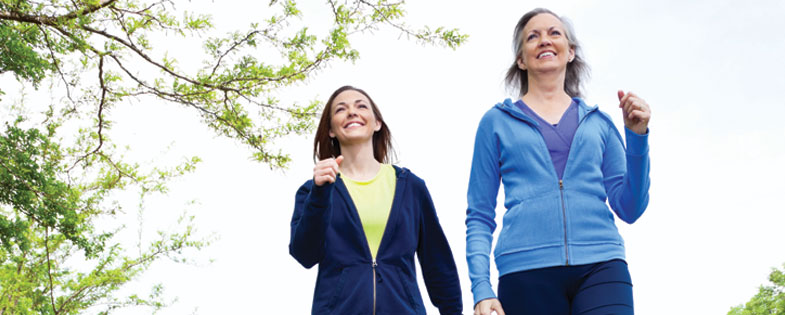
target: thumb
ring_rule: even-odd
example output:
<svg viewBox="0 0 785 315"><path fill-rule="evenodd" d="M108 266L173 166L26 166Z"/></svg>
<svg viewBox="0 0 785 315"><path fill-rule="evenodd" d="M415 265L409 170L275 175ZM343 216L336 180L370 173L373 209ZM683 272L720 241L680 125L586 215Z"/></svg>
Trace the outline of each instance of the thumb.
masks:
<svg viewBox="0 0 785 315"><path fill-rule="evenodd" d="M338 156L335 160L335 161L338 165L339 167L342 162L344 158L341 154L340 156Z"/></svg>
<svg viewBox="0 0 785 315"><path fill-rule="evenodd" d="M617 93L619 100L621 101L625 94L623 90L618 90Z"/></svg>

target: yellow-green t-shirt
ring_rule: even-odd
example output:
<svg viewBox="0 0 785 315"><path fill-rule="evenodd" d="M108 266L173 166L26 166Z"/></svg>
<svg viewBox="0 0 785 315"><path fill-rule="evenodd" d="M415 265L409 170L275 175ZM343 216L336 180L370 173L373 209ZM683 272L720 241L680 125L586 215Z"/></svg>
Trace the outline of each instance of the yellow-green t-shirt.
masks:
<svg viewBox="0 0 785 315"><path fill-rule="evenodd" d="M385 228L392 205L395 190L396 178L394 168L389 164L382 164L379 171L374 178L367 181L357 181L343 177L344 182L358 212L369 247L373 259L375 259Z"/></svg>

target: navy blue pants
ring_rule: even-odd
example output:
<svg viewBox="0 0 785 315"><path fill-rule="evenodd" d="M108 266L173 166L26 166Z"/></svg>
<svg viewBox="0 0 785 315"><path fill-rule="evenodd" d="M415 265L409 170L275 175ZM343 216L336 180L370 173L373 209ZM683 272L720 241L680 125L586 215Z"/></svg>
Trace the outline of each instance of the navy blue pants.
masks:
<svg viewBox="0 0 785 315"><path fill-rule="evenodd" d="M631 278L625 261L618 259L609 261L585 265L551 267L524 271L507 274L500 278L498 287L499 299L506 314L510 315L527 314L562 314L583 315L616 314L633 314L633 298Z"/></svg>

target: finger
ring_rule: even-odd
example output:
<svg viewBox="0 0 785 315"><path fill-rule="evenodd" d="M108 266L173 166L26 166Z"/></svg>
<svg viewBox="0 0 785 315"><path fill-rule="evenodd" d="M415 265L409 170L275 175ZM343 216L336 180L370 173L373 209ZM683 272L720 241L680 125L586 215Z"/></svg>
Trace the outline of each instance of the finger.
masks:
<svg viewBox="0 0 785 315"><path fill-rule="evenodd" d="M628 92L620 99L620 103L619 107L622 108L624 108L627 103L629 103L630 98L631 94L632 93Z"/></svg>
<svg viewBox="0 0 785 315"><path fill-rule="evenodd" d="M494 308L495 312L496 310L497 315L505 315L505 313L502 308L500 304L496 304Z"/></svg>
<svg viewBox="0 0 785 315"><path fill-rule="evenodd" d="M489 315L490 309L487 304L488 303L484 303L484 301L481 301L475 308L475 314L478 315Z"/></svg>
<svg viewBox="0 0 785 315"><path fill-rule="evenodd" d="M317 169L327 169L325 168L333 169L334 173L338 173L339 169L338 170L338 165L333 158L329 158L324 160L319 161L315 167L315 171Z"/></svg>
<svg viewBox="0 0 785 315"><path fill-rule="evenodd" d="M334 183L335 181L335 177L331 175L327 174L320 176L320 177L323 183Z"/></svg>
<svg viewBox="0 0 785 315"><path fill-rule="evenodd" d="M646 102L638 98L634 98L630 103L625 109L624 111L627 115L628 114L633 111L637 110L645 112L649 112Z"/></svg>
<svg viewBox="0 0 785 315"><path fill-rule="evenodd" d="M336 162L339 167L341 163L344 159L345 158L341 155L339 156L335 159L335 163Z"/></svg>
<svg viewBox="0 0 785 315"><path fill-rule="evenodd" d="M617 95L620 101L621 101L623 97L625 94L623 90L618 90L617 93Z"/></svg>
<svg viewBox="0 0 785 315"><path fill-rule="evenodd" d="M492 301L486 301L486 302L482 304L480 309L482 315L491 315L492 308L493 304Z"/></svg>
<svg viewBox="0 0 785 315"><path fill-rule="evenodd" d="M321 160L316 163L315 168L324 168L325 166L330 164L330 163L335 160L332 158L326 158L328 159Z"/></svg>
<svg viewBox="0 0 785 315"><path fill-rule="evenodd" d="M635 101L631 99L629 99L624 103L622 108L625 115L629 114L631 110L633 110L636 108Z"/></svg>
<svg viewBox="0 0 785 315"><path fill-rule="evenodd" d="M641 97L634 93L633 94L632 92L628 93L628 98L631 102L636 103L642 105L646 105L646 102Z"/></svg>
<svg viewBox="0 0 785 315"><path fill-rule="evenodd" d="M334 182L334 178L333 178L328 175L320 175L314 177L314 182L317 186L321 186L329 182L329 183L333 183Z"/></svg>
<svg viewBox="0 0 785 315"><path fill-rule="evenodd" d="M316 172L315 173L316 176L322 176L326 175L328 176L335 177L336 174L332 168L324 168L322 169L321 169Z"/></svg>
<svg viewBox="0 0 785 315"><path fill-rule="evenodd" d="M631 119L638 119L641 121L646 122L649 120L650 116L648 113L640 110L633 110L633 111L629 113L628 118Z"/></svg>
<svg viewBox="0 0 785 315"><path fill-rule="evenodd" d="M340 172L339 168L339 164L337 163L333 160L328 166L332 171L334 174L338 174Z"/></svg>

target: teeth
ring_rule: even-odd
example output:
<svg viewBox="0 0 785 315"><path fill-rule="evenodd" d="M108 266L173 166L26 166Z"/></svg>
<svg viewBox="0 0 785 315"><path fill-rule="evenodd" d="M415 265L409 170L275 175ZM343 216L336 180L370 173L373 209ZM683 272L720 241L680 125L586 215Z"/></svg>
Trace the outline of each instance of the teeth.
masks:
<svg viewBox="0 0 785 315"><path fill-rule="evenodd" d="M541 54L537 57L540 58L548 56L554 56L556 55L552 52L545 52Z"/></svg>
<svg viewBox="0 0 785 315"><path fill-rule="evenodd" d="M348 128L356 126L361 126L361 124L357 123L351 123L345 128Z"/></svg>

